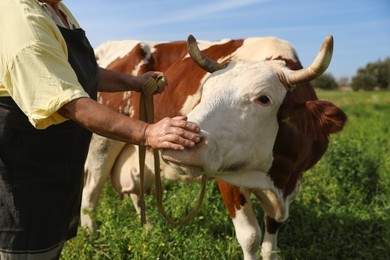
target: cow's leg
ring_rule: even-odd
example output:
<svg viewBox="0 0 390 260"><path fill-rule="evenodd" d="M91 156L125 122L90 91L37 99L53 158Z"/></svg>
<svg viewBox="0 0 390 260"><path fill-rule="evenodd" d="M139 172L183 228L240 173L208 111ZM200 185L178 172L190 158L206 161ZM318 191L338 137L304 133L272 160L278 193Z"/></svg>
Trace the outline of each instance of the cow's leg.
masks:
<svg viewBox="0 0 390 260"><path fill-rule="evenodd" d="M262 259L266 260L275 259L279 259L277 247L277 231L281 224L282 220L284 221L287 217L285 214L284 200L280 198L274 193L269 190L255 190L254 193L259 200L262 207L264 211L265 228L263 241L261 247L261 253ZM279 222L275 220L276 216L278 218Z"/></svg>
<svg viewBox="0 0 390 260"><path fill-rule="evenodd" d="M81 225L93 233L96 229L94 218L94 214L97 207L99 198L102 190L108 178L116 158L122 149L125 143L120 142L93 134L90 145L85 167L85 175L81 209Z"/></svg>
<svg viewBox="0 0 390 260"><path fill-rule="evenodd" d="M262 248L261 253L262 259L266 260L270 259L274 260L275 259L279 259L278 249L277 246L277 236L278 230L281 225L281 223L276 221L276 220L266 215L265 215L264 219L265 223L265 229L264 236L261 248Z"/></svg>
<svg viewBox="0 0 390 260"><path fill-rule="evenodd" d="M237 238L242 248L244 255L245 260L253 259L257 259L257 253L260 245L261 239L261 230L253 210L251 201L250 200L250 194L249 192L244 195L247 201L240 209L236 209L236 216L232 220L235 227L236 233Z"/></svg>
<svg viewBox="0 0 390 260"><path fill-rule="evenodd" d="M265 223L265 229L264 236L261 248L262 248L261 254L263 259L269 260L272 259L279 259L279 251L277 247L277 234L282 222L286 221L289 215L289 206L292 201L296 196L299 190L300 184L298 181L294 192L289 195L285 198L279 194L273 192L269 190L257 190L253 192L259 200L263 209L265 213L264 219Z"/></svg>
<svg viewBox="0 0 390 260"><path fill-rule="evenodd" d="M129 195L133 203L133 204L138 216L142 215L141 214L141 209L138 203L139 201L139 196L138 194L130 193Z"/></svg>
<svg viewBox="0 0 390 260"><path fill-rule="evenodd" d="M229 212L235 228L237 238L242 248L245 260L257 259L257 252L260 246L261 238L261 230L253 210L250 198L250 191L247 189L241 189L237 187L220 180L218 180L218 185L226 207Z"/></svg>

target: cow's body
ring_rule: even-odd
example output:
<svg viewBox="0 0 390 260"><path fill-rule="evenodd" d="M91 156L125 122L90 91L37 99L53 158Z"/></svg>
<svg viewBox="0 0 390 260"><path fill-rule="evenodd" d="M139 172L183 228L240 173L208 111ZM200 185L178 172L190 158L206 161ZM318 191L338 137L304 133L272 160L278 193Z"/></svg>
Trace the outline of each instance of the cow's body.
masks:
<svg viewBox="0 0 390 260"><path fill-rule="evenodd" d="M309 82L298 82L296 89L290 92L282 74L288 69L295 70L302 68L294 50L288 42L273 37L215 42L203 42L199 45L206 55L221 62L233 59L227 67L211 74L199 68L187 54L186 42L176 42L156 44L128 42L129 51L123 51L124 57L112 56L107 50L116 53L114 49L122 43L112 43L97 49L97 57L100 64L114 70L136 74L140 74L150 70L164 71L169 83L163 94L155 96L156 120L181 114L189 114L189 119L199 124L203 131L204 139L197 147L181 152L167 151L164 156L172 164L177 164L180 169L195 176L203 172L218 179L218 184L223 198L236 230L237 236L243 250L245 259L254 259L261 243L261 231L251 206L250 195L254 194L260 201L265 213L266 230L262 243L262 258L270 258L276 247L276 234L280 223L287 219L289 205L297 193L303 172L309 169L319 160L326 150L330 133L340 131L346 119L345 114L331 103L318 101L315 93ZM127 162L137 173L137 154L128 152L129 157L121 157L122 151L135 149L128 145L124 146L110 140L102 138L104 145L97 147L92 143L86 167L90 177L102 168L105 173L114 168L118 169ZM135 93L117 94L100 93L100 102L114 109L133 116L137 116L139 95ZM83 199L83 208L94 209L88 202L99 181L87 181ZM120 175L129 173L117 170ZM101 59L110 57L109 61Z"/></svg>

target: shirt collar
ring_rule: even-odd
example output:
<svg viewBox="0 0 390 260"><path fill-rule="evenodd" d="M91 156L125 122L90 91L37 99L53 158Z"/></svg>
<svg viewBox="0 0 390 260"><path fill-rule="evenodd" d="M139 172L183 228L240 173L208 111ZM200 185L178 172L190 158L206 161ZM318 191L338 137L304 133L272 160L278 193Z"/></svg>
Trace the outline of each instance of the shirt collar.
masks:
<svg viewBox="0 0 390 260"><path fill-rule="evenodd" d="M36 1L40 6L53 20L57 25L63 27L68 28L63 22L59 16L57 15L55 11L51 6L46 3L36 0ZM70 27L70 29L75 29L77 28L75 24L60 10L62 12Z"/></svg>

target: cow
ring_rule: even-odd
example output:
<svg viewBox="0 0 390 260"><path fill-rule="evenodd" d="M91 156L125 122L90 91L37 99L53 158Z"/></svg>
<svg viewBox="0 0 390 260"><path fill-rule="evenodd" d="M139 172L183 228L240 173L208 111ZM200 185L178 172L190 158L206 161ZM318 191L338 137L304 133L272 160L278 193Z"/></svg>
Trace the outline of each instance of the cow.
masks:
<svg viewBox="0 0 390 260"><path fill-rule="evenodd" d="M333 49L333 39L330 35L325 40L314 62L308 68L303 68L293 47L289 42L273 37L251 38L235 40L222 40L218 42L197 41L191 36L188 40L189 56L187 52L187 43L183 41L159 43L129 42L126 50L117 51L125 42L110 43L97 50L97 59L102 65L114 70L136 74L140 74L150 70L163 71L168 79L168 87L162 94L155 96L155 116L157 120L166 116L187 115L189 120L198 124L202 130L202 141L193 148L182 151L162 150L163 165L161 169L195 177L204 174L216 178L221 195L236 231L236 236L241 246L245 260L256 259L259 248L263 259L277 258L277 232L280 226L288 217L290 204L298 193L303 173L313 167L327 151L330 134L341 131L347 119L345 113L332 103L318 99L310 81L320 76L329 66ZM118 157L124 149L136 149L129 144L117 149L107 144L114 141L103 138L105 144L97 148L91 145L86 168L99 167L111 172L114 164L125 161L136 164L137 154L133 153L118 161ZM100 102L131 117L138 116L138 93L100 93ZM251 203L251 193L259 200L264 212L265 229L263 237ZM86 182L86 192L92 193L94 184ZM84 193L83 202L88 200L88 194ZM121 171L119 175L129 173Z"/></svg>

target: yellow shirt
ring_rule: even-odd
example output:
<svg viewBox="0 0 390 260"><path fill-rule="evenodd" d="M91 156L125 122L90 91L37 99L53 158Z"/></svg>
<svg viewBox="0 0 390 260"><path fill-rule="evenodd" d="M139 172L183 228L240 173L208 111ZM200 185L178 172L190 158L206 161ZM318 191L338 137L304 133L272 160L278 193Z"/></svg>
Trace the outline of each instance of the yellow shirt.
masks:
<svg viewBox="0 0 390 260"><path fill-rule="evenodd" d="M48 8L34 0L0 0L0 96L11 96L20 108L27 116L34 127L42 129L54 124L60 123L66 120L57 111L65 104L75 99L88 96L78 81L75 73L68 61L68 52L66 43L56 24L58 22ZM79 27L78 23L68 9L61 2L60 9L74 26Z"/></svg>

